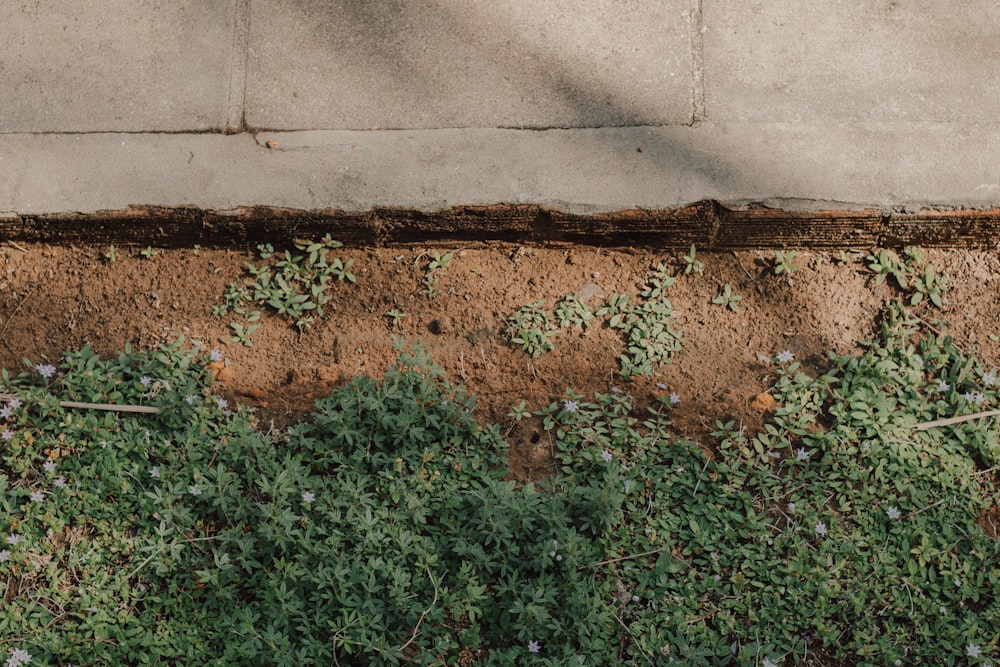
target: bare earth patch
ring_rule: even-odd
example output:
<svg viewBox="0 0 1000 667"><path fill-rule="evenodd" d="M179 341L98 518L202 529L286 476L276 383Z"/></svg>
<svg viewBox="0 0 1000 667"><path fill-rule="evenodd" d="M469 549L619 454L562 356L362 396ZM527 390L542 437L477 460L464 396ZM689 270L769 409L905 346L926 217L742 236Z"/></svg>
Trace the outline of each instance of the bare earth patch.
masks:
<svg viewBox="0 0 1000 667"><path fill-rule="evenodd" d="M108 248L6 245L0 251L0 367L20 371L25 357L34 363L56 361L64 351L89 343L105 355L125 346L146 347L179 336L225 352L226 364L219 374L229 398L259 408L260 420L281 426L301 416L331 388L357 374L379 375L394 358L393 336L422 341L453 382L463 383L478 400L482 419L507 425L512 473L518 479L540 478L552 464L549 445L529 420L515 424L505 415L523 399L530 410L564 397L567 389L586 394L620 388L641 405L673 391L682 399L673 413L676 432L697 441L704 438L717 419L736 419L752 430L760 426L772 407L765 396L774 376L767 358L788 349L809 373L825 369L828 352L848 353L874 332L876 313L898 293L886 284L877 285L862 261L864 254L798 252L794 274L774 275L771 251L698 255L705 263L704 275L680 275L668 294L685 341L683 350L653 376L626 381L618 374L621 334L604 326L560 330L553 351L534 359L507 344L506 318L520 307L544 298L549 309L563 296L579 293L595 310L615 292L636 296L647 271L662 261L680 270L679 255L643 250L550 246L534 247L493 243L432 248L455 256L439 274L438 295L430 299L423 291L431 249L412 246L338 250L339 256L353 259L357 283L333 283L326 317L302 335L284 318L266 313L250 347L231 341L230 318L211 315L228 284L246 280L245 263L259 260L252 252L204 249L159 250L152 258L142 258L138 248L118 249L117 261L104 257ZM950 279L942 310L923 304L914 311L930 324L944 318L958 345L990 367L1000 366L1000 262L995 252L928 251L928 259ZM726 283L741 297L737 313L710 302ZM406 315L395 325L387 314L391 309Z"/></svg>

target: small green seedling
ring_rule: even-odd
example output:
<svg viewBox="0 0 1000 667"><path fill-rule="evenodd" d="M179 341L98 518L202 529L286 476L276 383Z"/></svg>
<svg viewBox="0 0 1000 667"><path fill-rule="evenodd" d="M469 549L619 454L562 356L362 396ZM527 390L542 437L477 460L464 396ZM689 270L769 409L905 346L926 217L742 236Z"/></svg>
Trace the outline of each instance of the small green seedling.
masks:
<svg viewBox="0 0 1000 667"><path fill-rule="evenodd" d="M386 313L385 317L391 320L391 326L395 327L400 325L401 321L407 317L408 315L394 308L390 310Z"/></svg>
<svg viewBox="0 0 1000 667"><path fill-rule="evenodd" d="M696 257L696 247L692 243L689 254L683 256L682 260L684 264L684 274L688 275L693 272L703 276L704 270L704 263Z"/></svg>
<svg viewBox="0 0 1000 667"><path fill-rule="evenodd" d="M732 288L729 284L725 284L722 289L722 291L719 295L712 299L712 303L718 305L722 305L730 309L732 312L736 313L740 310L737 304L742 298L741 296L732 292Z"/></svg>
<svg viewBox="0 0 1000 667"><path fill-rule="evenodd" d="M105 259L110 263L115 263L118 259L119 256L116 248L114 245L110 245L107 251L102 254Z"/></svg>
<svg viewBox="0 0 1000 667"><path fill-rule="evenodd" d="M151 259L159 254L159 250L155 249L148 245L144 250L140 251L140 255L146 259Z"/></svg>
<svg viewBox="0 0 1000 667"><path fill-rule="evenodd" d="M440 278L439 273L445 269L453 258L453 252L447 252L443 254L436 251L431 251L432 259L428 264L424 279L424 293L427 298L433 299L441 293L437 288Z"/></svg>
<svg viewBox="0 0 1000 667"><path fill-rule="evenodd" d="M526 402L522 399L518 405L512 407L511 411L509 412L507 416L516 422L520 422L523 419L530 416L531 412L526 407Z"/></svg>
<svg viewBox="0 0 1000 667"><path fill-rule="evenodd" d="M245 326L238 322L231 322L230 327L234 333L231 341L240 343L247 347L253 347L253 342L250 336L259 328L260 324L252 324L248 326Z"/></svg>
<svg viewBox="0 0 1000 667"><path fill-rule="evenodd" d="M793 250L787 252L775 251L774 256L774 275L780 275L783 273L790 274L796 272L796 267L793 262L797 252Z"/></svg>
<svg viewBox="0 0 1000 667"><path fill-rule="evenodd" d="M445 269L453 258L453 252L447 252L442 255L436 251L432 251L432 259L428 266L428 270L432 271L440 269Z"/></svg>

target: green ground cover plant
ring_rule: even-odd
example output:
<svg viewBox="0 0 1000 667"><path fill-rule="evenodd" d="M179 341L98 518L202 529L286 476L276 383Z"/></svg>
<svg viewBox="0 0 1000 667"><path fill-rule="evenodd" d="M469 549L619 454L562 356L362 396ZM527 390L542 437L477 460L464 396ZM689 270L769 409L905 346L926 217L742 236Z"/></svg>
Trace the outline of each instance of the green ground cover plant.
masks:
<svg viewBox="0 0 1000 667"><path fill-rule="evenodd" d="M330 283L337 281L356 282L356 276L351 272L353 261L330 256L331 251L343 247L341 243L328 236L319 241L294 241L297 254L287 250L275 261L258 265L248 262L245 268L252 280L229 285L223 295L224 301L213 309L214 316L223 317L230 313L242 316L243 320L229 323L233 333L232 342L238 342L248 347L253 346L252 335L259 327L263 308L290 319L300 331L308 330L317 319L325 315L324 307L332 298L328 290ZM257 246L261 260L271 260L276 257L274 249L269 243Z"/></svg>
<svg viewBox="0 0 1000 667"><path fill-rule="evenodd" d="M572 327L581 330L591 326L596 318L600 318L612 329L620 330L625 348L619 359L621 376L627 379L635 375L652 375L657 367L669 362L682 346L684 337L674 327L674 312L666 293L675 280L661 262L646 275L637 303L630 303L628 294L613 294L605 305L594 311L575 295L567 295L557 303L553 315L546 310L544 299L522 307L508 318L505 332L511 344L536 357L555 348L554 340L561 329Z"/></svg>
<svg viewBox="0 0 1000 667"><path fill-rule="evenodd" d="M1000 546L980 518L997 507L1000 452L995 421L982 418L1000 399L997 371L960 350L940 327L930 328L905 304L888 305L876 335L855 355L829 355L825 371L808 374L787 350L774 357L776 413L760 433L746 433L733 422L717 423L712 438L699 443L674 435L670 420L676 394L640 411L626 392L566 397L533 411L521 402L510 417L538 420L558 463L556 472L536 485L507 482L501 425L476 422L474 399L448 381L420 346L397 341L398 361L380 377L357 377L318 402L311 418L283 432L260 428L251 412L214 395L210 366L222 353L187 348L183 342L103 359L86 347L52 364L27 361L24 372L0 374L0 654L8 666L201 664L222 665L796 665L810 659L824 665L993 665L1000 636ZM65 401L157 408L156 414L70 408ZM667 286L656 274L646 283L646 300L657 300Z"/></svg>

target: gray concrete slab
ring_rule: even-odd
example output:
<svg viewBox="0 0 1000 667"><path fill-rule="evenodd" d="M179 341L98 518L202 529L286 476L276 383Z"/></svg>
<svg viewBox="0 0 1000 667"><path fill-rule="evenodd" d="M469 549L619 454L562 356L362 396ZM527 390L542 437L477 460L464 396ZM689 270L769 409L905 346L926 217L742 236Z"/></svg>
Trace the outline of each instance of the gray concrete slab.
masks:
<svg viewBox="0 0 1000 667"><path fill-rule="evenodd" d="M691 122L693 114L691 0L622 1L612 0L481 0L461 3L447 0L376 2L366 0L252 0L245 118L251 127L282 129L375 129L473 127L577 127L682 124Z"/></svg>
<svg viewBox="0 0 1000 667"><path fill-rule="evenodd" d="M56 213L124 209L131 205L186 206L219 210L256 205L312 210L330 208L364 212L376 207L400 207L434 211L454 206L502 203L532 203L578 214L636 208L667 209L710 198L735 206L756 201L794 210L944 206L1000 208L1000 123L745 123L723 124L706 123L693 126L551 130L456 129L393 131L314 131L227 135L105 134L65 135L0 135L0 213Z"/></svg>
<svg viewBox="0 0 1000 667"><path fill-rule="evenodd" d="M703 0L705 108L707 120L719 122L744 121L778 122L785 121L975 121L994 122L1000 120L1000 77L996 76L1000 55L1000 4L992 0L964 0L958 3L935 0L888 0L880 2L858 2L854 0Z"/></svg>
<svg viewBox="0 0 1000 667"><path fill-rule="evenodd" d="M234 3L197 0L152 0L140 3L129 0L105 0L87 5L59 0L36 0L32 2L0 2L0 25L3 33L0 48L0 132L187 131L226 128L230 93L231 50L234 40Z"/></svg>

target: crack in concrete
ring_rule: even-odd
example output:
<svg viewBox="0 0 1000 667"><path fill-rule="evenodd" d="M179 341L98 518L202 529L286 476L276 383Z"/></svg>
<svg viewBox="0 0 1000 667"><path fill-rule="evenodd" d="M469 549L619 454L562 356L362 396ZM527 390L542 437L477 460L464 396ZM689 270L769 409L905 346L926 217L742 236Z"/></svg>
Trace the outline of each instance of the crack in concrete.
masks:
<svg viewBox="0 0 1000 667"><path fill-rule="evenodd" d="M690 0L691 7L688 13L692 69L691 75L692 81L692 119L690 125L694 126L705 120L704 49L704 33L702 0Z"/></svg>

